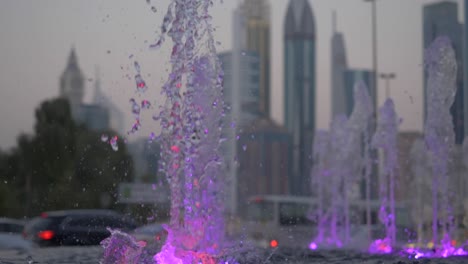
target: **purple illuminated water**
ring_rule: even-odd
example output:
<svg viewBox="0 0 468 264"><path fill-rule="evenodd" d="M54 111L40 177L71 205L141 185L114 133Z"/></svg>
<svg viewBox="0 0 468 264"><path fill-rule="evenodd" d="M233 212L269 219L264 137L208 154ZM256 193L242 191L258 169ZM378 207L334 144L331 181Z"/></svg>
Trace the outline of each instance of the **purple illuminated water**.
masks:
<svg viewBox="0 0 468 264"><path fill-rule="evenodd" d="M447 257L455 255L468 255L468 253L462 248L457 248L453 243L452 237L454 229L454 218L452 204L449 196L451 192L449 185L450 178L449 174L448 165L450 161L450 156L453 150L455 138L450 110L451 105L453 104L456 91L456 87L457 63L455 57L455 53L449 39L445 37L438 37L425 52L425 64L428 75L427 86L427 116L424 129L425 137L425 142L429 155L429 161L432 167L432 240L433 248L429 249L425 248L406 248L403 252L415 258L426 257Z"/></svg>
<svg viewBox="0 0 468 264"><path fill-rule="evenodd" d="M384 104L379 110L379 116L376 133L374 135L372 142L373 147L382 149L384 156L384 162L383 171L379 181L380 189L380 196L381 204L379 212L379 218L385 229L386 237L382 240L373 241L369 250L373 253L389 253L395 245L396 239L396 225L395 221L396 217L395 210L395 171L397 167L397 137L399 121L395 111L395 107L392 99L387 99Z"/></svg>
<svg viewBox="0 0 468 264"><path fill-rule="evenodd" d="M322 131L317 132L314 139L313 153L312 184L312 190L317 192L318 208L314 215L317 220L317 235L310 245L310 249L325 248L340 248L344 246L349 246L352 242L351 231L350 204L357 199L350 191L361 179L363 168L367 172L371 162L368 154L369 148L369 123L371 119L373 108L367 88L363 82L358 82L354 88L354 108L349 120L343 115L337 115L333 120L329 133ZM361 152L365 155L355 155Z"/></svg>

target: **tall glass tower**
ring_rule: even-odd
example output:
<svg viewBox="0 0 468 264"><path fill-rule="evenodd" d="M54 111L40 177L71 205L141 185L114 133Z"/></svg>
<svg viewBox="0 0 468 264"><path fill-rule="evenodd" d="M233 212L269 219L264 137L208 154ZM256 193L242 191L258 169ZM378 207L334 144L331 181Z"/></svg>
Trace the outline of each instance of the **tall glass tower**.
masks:
<svg viewBox="0 0 468 264"><path fill-rule="evenodd" d="M347 62L344 35L336 30L336 14L337 13L333 12L333 33L331 41L331 75L332 101L332 118L338 115L347 113L347 104L348 100L344 82L343 74L347 68Z"/></svg>
<svg viewBox="0 0 468 264"><path fill-rule="evenodd" d="M309 157L311 152L313 133L315 129L316 69L316 35L314 18L311 7L308 0L290 0L288 5L284 28L284 51L285 71L284 111L285 125L292 136L292 158L293 172L290 180L291 194L298 195L303 195L309 193L309 173L311 161Z"/></svg>
<svg viewBox="0 0 468 264"><path fill-rule="evenodd" d="M260 81L258 112L264 116L269 118L270 110L270 23L270 6L266 0L245 0L241 6L242 14L245 22L244 29L247 32L238 32L241 34L246 34L245 44L241 48L246 50L255 52L258 54L260 61Z"/></svg>

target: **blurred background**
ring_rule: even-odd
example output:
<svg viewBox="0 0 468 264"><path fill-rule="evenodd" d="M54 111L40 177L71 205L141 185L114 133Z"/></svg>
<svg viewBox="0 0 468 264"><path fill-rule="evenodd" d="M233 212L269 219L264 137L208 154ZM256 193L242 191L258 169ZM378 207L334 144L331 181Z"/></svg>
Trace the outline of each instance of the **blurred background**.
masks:
<svg viewBox="0 0 468 264"><path fill-rule="evenodd" d="M69 209L113 209L134 217L141 224L166 221L168 214L168 191L163 175L158 171L159 147L153 137L159 133L159 124L151 119L164 101L160 92L170 70L169 60L171 43L167 42L158 50L149 47L157 40L169 0L95 0L71 1L49 0L4 0L0 5L0 161L0 216L27 220L46 211ZM458 69L456 100L451 109L459 154L468 129L468 76L463 66L468 62L468 28L464 25L468 12L468 1L410 0L231 0L215 2L212 12L216 43L225 74L224 85L225 99L231 106L231 116L236 122L238 139L225 148L226 172L233 183L228 192L227 213L240 216L248 198L257 195L309 196L313 193L310 184L312 138L317 129L328 130L332 117L341 114L350 115L353 107L352 93L354 84L361 79L367 85L375 106L380 106L389 97L394 99L398 115L402 118L398 140L399 163L397 201L407 201L411 198L412 174L409 162L410 148L414 141L423 137L425 90L423 59L424 50L437 36L446 35L451 39L457 57ZM460 153L457 157L456 190L457 214L462 227L466 217L468 186L465 166ZM141 113L141 130L129 135L134 120L130 98L149 101L152 109ZM140 65L140 73L149 88L143 96L135 91L135 61ZM353 189L356 197L363 197L365 190L359 184ZM377 185L374 181L373 197L377 200Z"/></svg>

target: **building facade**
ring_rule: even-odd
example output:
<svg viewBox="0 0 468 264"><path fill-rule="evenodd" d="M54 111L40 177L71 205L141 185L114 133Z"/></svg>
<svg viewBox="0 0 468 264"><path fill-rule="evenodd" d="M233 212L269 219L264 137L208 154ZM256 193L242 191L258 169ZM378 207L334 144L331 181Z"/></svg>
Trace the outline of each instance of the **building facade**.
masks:
<svg viewBox="0 0 468 264"><path fill-rule="evenodd" d="M243 49L254 52L258 55L259 61L259 101L257 106L259 113L269 118L270 113L270 37L270 29L271 25L270 18L270 7L267 0L244 0L240 8L243 18L244 27L240 33L241 34L245 34L244 43L241 44L241 49ZM238 33L235 37L239 37Z"/></svg>
<svg viewBox="0 0 468 264"><path fill-rule="evenodd" d="M245 127L260 116L259 108L258 107L260 100L259 92L260 88L260 61L259 56L254 52L248 51L234 52L232 51L220 53L219 56L224 74L223 82L224 92L224 100L227 105L230 106L227 110L227 116L234 120L237 127ZM238 116L237 116L231 111L234 104L238 104L240 110ZM238 69L234 70L234 57L238 57L239 62ZM234 78L236 78L239 83L238 87L234 87ZM238 89L238 93L234 93L234 89ZM235 75L238 71L238 76Z"/></svg>
<svg viewBox="0 0 468 264"><path fill-rule="evenodd" d="M455 144L461 144L465 134L465 125L467 116L465 114L465 101L464 84L463 80L464 76L463 49L463 25L458 22L458 7L457 3L449 1L444 1L436 3L425 5L423 9L423 45L424 51L438 36L446 36L451 40L456 55L458 70L456 82L456 91L455 100L450 110L452 116L455 135ZM424 71L424 120L426 119L427 107L427 73Z"/></svg>
<svg viewBox="0 0 468 264"><path fill-rule="evenodd" d="M239 213L243 214L247 200L254 195L284 195L289 194L290 180L289 176L291 169L290 156L291 158L290 136L286 129L274 123L272 120L263 117L253 121L251 125L241 133L238 142L237 155L239 162L239 181L237 198L238 196Z"/></svg>
<svg viewBox="0 0 468 264"><path fill-rule="evenodd" d="M284 60L285 64L284 119L284 123L287 129L292 134L292 155L293 171L291 176L290 187L291 194L298 195L304 195L310 192L309 188L311 156L310 157L313 134L315 127L316 79L316 34L314 18L311 7L307 0L290 0L288 5L284 27Z"/></svg>
<svg viewBox="0 0 468 264"><path fill-rule="evenodd" d="M108 98L101 88L100 77L98 71L96 71L95 84L95 91L94 95L93 104L99 105L108 110L109 114L109 126L119 134L124 134L125 132L124 114L115 104L113 101Z"/></svg>
<svg viewBox="0 0 468 264"><path fill-rule="evenodd" d="M83 124L90 129L96 131L102 131L110 129L110 113L108 108L103 104L84 104L85 84L85 78L78 64L76 53L74 48L72 48L68 60L67 65L60 79L60 83L59 96L68 100L71 108L72 116L75 122L79 124ZM97 79L96 88L96 93L99 93L100 89L98 80Z"/></svg>

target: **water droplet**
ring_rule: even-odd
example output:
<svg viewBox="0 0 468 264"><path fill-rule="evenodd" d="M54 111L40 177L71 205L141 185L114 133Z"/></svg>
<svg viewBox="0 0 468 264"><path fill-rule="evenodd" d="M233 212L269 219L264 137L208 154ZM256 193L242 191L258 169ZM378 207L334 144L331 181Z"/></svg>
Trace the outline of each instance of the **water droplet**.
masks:
<svg viewBox="0 0 468 264"><path fill-rule="evenodd" d="M246 52L242 52L241 54L242 56L246 56Z"/></svg>
<svg viewBox="0 0 468 264"><path fill-rule="evenodd" d="M134 67L137 73L140 73L141 69L141 68L138 62L136 61L134 61Z"/></svg>
<svg viewBox="0 0 468 264"><path fill-rule="evenodd" d="M247 146L245 145L242 146L243 151L246 151L247 150Z"/></svg>
<svg viewBox="0 0 468 264"><path fill-rule="evenodd" d="M101 141L103 142L107 142L108 140L108 135L104 134L102 134L101 137Z"/></svg>
<svg viewBox="0 0 468 264"><path fill-rule="evenodd" d="M130 99L131 106L131 110L135 117L138 118L140 114L140 109L141 111L139 104L136 103L135 99L131 98L133 99Z"/></svg>
<svg viewBox="0 0 468 264"><path fill-rule="evenodd" d="M34 261L32 257L31 256L27 256L26 259L27 263L30 264L34 263Z"/></svg>
<svg viewBox="0 0 468 264"><path fill-rule="evenodd" d="M141 92L145 92L147 89L146 83L145 82L141 76L142 75L138 74L135 77L136 87L137 85L137 91L143 93Z"/></svg>
<svg viewBox="0 0 468 264"><path fill-rule="evenodd" d="M142 100L141 104L141 108L144 109L149 109L151 107L151 103L147 100Z"/></svg>
<svg viewBox="0 0 468 264"><path fill-rule="evenodd" d="M156 7L154 6L152 6L151 9L155 14L157 11Z"/></svg>
<svg viewBox="0 0 468 264"><path fill-rule="evenodd" d="M114 151L118 151L118 138L119 137L115 136L111 138L110 143L111 146Z"/></svg>

